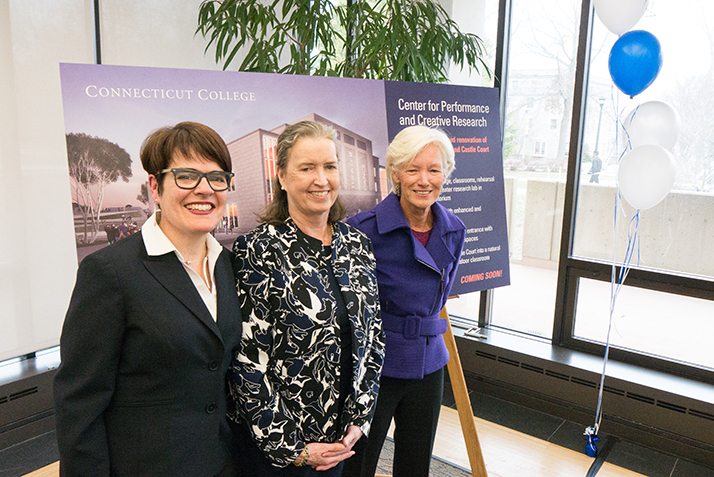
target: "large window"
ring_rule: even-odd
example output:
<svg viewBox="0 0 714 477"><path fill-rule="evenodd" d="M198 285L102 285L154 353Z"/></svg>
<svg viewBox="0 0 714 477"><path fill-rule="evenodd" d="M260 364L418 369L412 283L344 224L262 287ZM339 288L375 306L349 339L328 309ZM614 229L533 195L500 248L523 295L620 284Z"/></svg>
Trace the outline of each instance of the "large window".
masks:
<svg viewBox="0 0 714 477"><path fill-rule="evenodd" d="M714 330L714 255L707 249L714 240L714 128L711 116L714 106L714 34L709 26L714 20L714 4L706 0L687 0L680 2L651 2L645 15L633 29L647 30L660 40L665 62L657 80L643 93L631 99L612 84L607 63L610 50L618 38L599 21L589 0L500 0L504 34L495 57L504 59L497 72L504 96L503 149L512 285L481 294L478 314L475 299L463 297L450 306L450 313L489 326L537 336L557 344L602 355L607 337L611 301L613 264L621 264L629 245L637 245L628 275L615 303L611 333L612 357L714 383L714 363L706 339ZM672 153L678 165L673 189L661 203L636 215L628 203L616 201L618 161L628 150L623 121L637 105L654 100L666 102L679 112L682 127ZM639 242L629 243L636 222Z"/></svg>
<svg viewBox="0 0 714 477"><path fill-rule="evenodd" d="M712 301L639 288L624 286L617 300L610 338L612 345L657 357L714 369L714 355L711 351L710 344L713 329L714 305ZM603 343L607 339L609 308L611 289L610 283L583 278L579 282L574 335L578 339Z"/></svg>
<svg viewBox="0 0 714 477"><path fill-rule="evenodd" d="M683 0L675 3L657 2L653 8L635 27L653 33L660 41L663 54L663 65L660 73L650 87L632 99L617 90L610 79L607 62L609 51L617 37L596 19L593 25L593 46L590 62L582 148L581 184L587 183L593 152L598 149L603 166L597 191L593 192L588 186L580 189L573 256L610 261L615 247L618 261L622 261L627 243L628 220L636 211L625 202L615 237L611 226L619 159L629 150L626 127L622 124L625 118L640 105L652 101L665 101L678 111L681 119L681 131L672 152L677 165L676 180L671 193L662 203L641 213L640 227L641 247L640 267L670 272L714 277L714 255L708 252L709 242L714 236L714 229L709 228L706 220L714 209L714 128L711 117L714 105L714 77L712 73L714 53L714 33L708 23L714 20L714 3L706 0Z"/></svg>
<svg viewBox="0 0 714 477"><path fill-rule="evenodd" d="M498 41L499 0L454 0L451 9L451 17L457 20L459 27L463 31L477 34L484 42L487 48L487 62L492 71L495 70L495 58ZM481 303L481 293L471 293L451 300L447 304L447 309L450 315L462 317L467 321L477 322ZM494 86L495 77L489 77L483 72L479 74L465 70L461 70L452 66L450 73L450 79L452 83L474 86L485 86L490 87ZM386 189L383 185L383 195Z"/></svg>
<svg viewBox="0 0 714 477"><path fill-rule="evenodd" d="M669 276L671 281L689 278L706 288L714 276L714 255L709 251L714 235L714 228L709 219L714 211L714 128L710 117L714 106L713 44L714 38L710 23L714 18L714 4L706 0L684 0L676 3L656 2L634 28L652 33L661 43L663 62L661 71L650 87L632 99L618 91L610 78L607 61L609 52L618 37L612 33L596 18L592 28L592 41L583 114L585 119L581 142L581 159L572 256L579 260L596 261L606 264L623 263L628 247L636 247L630 266L643 272L639 277L647 281ZM660 285L657 291L625 286L615 301L611 339L613 346L664 359L714 369L714 361L706 339L714 330L714 302L676 295L682 291ZM652 101L666 102L679 112L681 129L672 153L677 166L674 187L663 201L635 216L636 210L624 200L616 206L618 163L632 148L628 142L627 117L635 108ZM571 339L573 343L604 343L609 320L610 284L580 278ZM592 159L596 150L603 164L597 185L591 182ZM639 241L630 240L637 224ZM662 332L673 325L677 333Z"/></svg>
<svg viewBox="0 0 714 477"><path fill-rule="evenodd" d="M504 129L504 170L510 202L509 233L512 286L493 291L491 325L548 338L552 335L561 229L564 185L566 176L573 96L580 4L579 0L513 0L507 69L506 110Z"/></svg>

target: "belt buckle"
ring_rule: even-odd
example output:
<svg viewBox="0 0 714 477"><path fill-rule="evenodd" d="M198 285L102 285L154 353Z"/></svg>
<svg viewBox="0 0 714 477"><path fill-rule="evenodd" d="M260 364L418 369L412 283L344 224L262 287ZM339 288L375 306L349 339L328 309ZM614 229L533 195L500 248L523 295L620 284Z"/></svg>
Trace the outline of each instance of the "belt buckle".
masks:
<svg viewBox="0 0 714 477"><path fill-rule="evenodd" d="M407 339L417 339L420 337L421 319L419 316L405 316L403 336Z"/></svg>

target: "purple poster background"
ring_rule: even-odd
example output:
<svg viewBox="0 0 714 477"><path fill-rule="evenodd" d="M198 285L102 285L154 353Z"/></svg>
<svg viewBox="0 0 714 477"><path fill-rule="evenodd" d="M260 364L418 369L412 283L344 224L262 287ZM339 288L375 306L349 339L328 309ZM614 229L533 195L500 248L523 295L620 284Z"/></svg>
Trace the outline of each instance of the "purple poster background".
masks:
<svg viewBox="0 0 714 477"><path fill-rule="evenodd" d="M147 179L139 160L139 149L142 141L154 129L184 121L197 121L212 127L228 143L259 128L268 129L315 113L352 129L373 140L375 151L386 151L387 141L382 82L369 80L237 72L63 63L60 67L65 127L65 133L82 133L107 139L123 148L131 155L133 175L129 183L117 182L111 185L107 199L109 205L137 204L136 197L139 185Z"/></svg>
<svg viewBox="0 0 714 477"><path fill-rule="evenodd" d="M340 142L340 151L346 165L341 193L356 200L366 196L372 199L368 208L376 204L374 178L371 185L371 196L362 190L370 187L365 178L369 169L388 146L382 81L320 77L198 70L82 64L60 64L61 82L66 133L87 135L111 142L124 149L131 158L131 174L126 181L119 179L105 185L91 184L91 201L70 172L78 260L127 233L138 230L152 212L153 204L140 201L139 196L147 178L139 159L140 144L151 131L183 121L198 121L215 129L230 147L236 187L228 193L228 222L214 234L222 244L230 247L238 234L247 232L257 225L255 214L269 201L269 180L264 167L266 153L273 154L277 136L285 125L306 118L326 121L343 133L341 139L353 138L354 146ZM86 218L90 206L95 217Z"/></svg>
<svg viewBox="0 0 714 477"><path fill-rule="evenodd" d="M402 128L415 124L442 128L451 139L456 153L456 168L445 184L439 199L439 203L454 213L463 221L467 228L466 239L455 282L451 294L455 295L498 287L510 284L508 241L505 205L498 90L494 88L487 88L404 82L385 82L385 99L387 114L388 134L390 141Z"/></svg>
<svg viewBox="0 0 714 477"><path fill-rule="evenodd" d="M373 207L388 191L382 175L388 142L403 126L398 123L415 114L437 121L459 116L461 125L439 124L455 141L457 169L444 188L440 202L458 214L469 230L454 292L460 294L508 284L509 277L498 112L498 97L496 89L355 79L255 73L77 64L60 64L60 70L66 134L84 134L111 142L125 150L131 158L131 176L104 184L91 184L91 199L82 196L81 187L70 172L78 260L116 239L117 227L136 231L152 212L152 204L140 201L141 189L148 179L139 161L140 144L155 129L185 121L201 122L215 129L228 144L236 177L234 187L229 191L226 217L214 236L229 248L238 234L247 232L257 225L255 214L270 200L270 160L278 134L286 125L305 118L330 123L339 133L338 150L341 178L341 196L350 213ZM476 104L490 108L483 114L429 110L415 111L400 109L399 99L410 102L439 102L439 108L448 109L445 103ZM90 200L95 215L87 220Z"/></svg>

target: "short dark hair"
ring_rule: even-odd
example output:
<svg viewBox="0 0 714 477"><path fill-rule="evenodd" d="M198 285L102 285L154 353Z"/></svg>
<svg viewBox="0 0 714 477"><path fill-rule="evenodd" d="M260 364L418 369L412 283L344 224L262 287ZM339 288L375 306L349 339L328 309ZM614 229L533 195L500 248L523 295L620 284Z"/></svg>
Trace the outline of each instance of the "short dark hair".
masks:
<svg viewBox="0 0 714 477"><path fill-rule="evenodd" d="M232 164L230 154L224 141L213 129L203 124L189 121L179 123L174 126L163 127L154 131L146 137L141 146L140 157L144 170L149 174L154 175L157 179L159 193L162 192L163 185L162 170L169 168L172 160L176 154L186 157L197 155L216 163L223 171L232 172Z"/></svg>
<svg viewBox="0 0 714 477"><path fill-rule="evenodd" d="M276 167L284 173L287 167L290 153L292 149L299 140L305 138L328 139L336 143L337 134L333 127L320 122L312 121L300 121L289 126L278 136ZM272 180L273 198L259 216L259 221L273 225L281 225L289 216L288 199L286 191L281 189L277 174ZM346 210L338 196L331 208L328 217L328 223L332 224L341 220L346 216Z"/></svg>

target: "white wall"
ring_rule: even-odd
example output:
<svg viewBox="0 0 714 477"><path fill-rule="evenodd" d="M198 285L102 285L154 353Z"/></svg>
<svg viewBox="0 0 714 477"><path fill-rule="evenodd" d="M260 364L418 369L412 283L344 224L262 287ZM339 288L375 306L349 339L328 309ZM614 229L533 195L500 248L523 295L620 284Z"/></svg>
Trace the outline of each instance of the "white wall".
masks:
<svg viewBox="0 0 714 477"><path fill-rule="evenodd" d="M58 63L95 63L93 0L0 0L0 168L2 183L0 192L0 277L0 361L56 345L74 282L77 264L65 143ZM200 0L150 0L144 1L100 0L102 64L221 70L214 62L214 49L204 54L206 40L195 34ZM452 12L463 30L484 35L484 14L493 10L497 0L442 0L446 10ZM454 83L481 85L480 78L454 73Z"/></svg>
<svg viewBox="0 0 714 477"><path fill-rule="evenodd" d="M446 11L450 13L451 17L457 24L462 32L476 34L483 40L488 48L495 52L497 37L498 0L439 0ZM469 72L468 68L462 70L452 65L449 72L449 76L452 83L457 84L475 86L493 86L493 78L489 79L474 71ZM490 67L494 67L492 57Z"/></svg>
<svg viewBox="0 0 714 477"><path fill-rule="evenodd" d="M71 205L71 192L67 167L58 63L94 63L94 43L93 4L92 0L0 0L0 177L2 181L0 188L0 289L0 361L56 345L74 282L77 264ZM101 5L102 63L110 64L208 69L221 69L214 64L212 51L204 55L205 41L199 36L194 36L200 0L155 0L148 2L127 2L119 0L102 0Z"/></svg>
<svg viewBox="0 0 714 477"><path fill-rule="evenodd" d="M193 35L196 29L199 7L202 0L152 0L128 2L124 0L100 0L101 20L102 64L220 70L214 61L214 48L204 55L206 43L200 35ZM231 69L237 69L239 59L235 59Z"/></svg>
<svg viewBox="0 0 714 477"><path fill-rule="evenodd" d="M0 360L56 344L62 319L74 279L76 263L61 104L58 61L92 61L91 30L85 26L90 16L87 10L89 2L74 1L58 2L40 0L26 2L18 1L0 1L0 67L2 82L0 90L3 106L0 110L0 165L2 172L0 219L2 226L0 236Z"/></svg>

